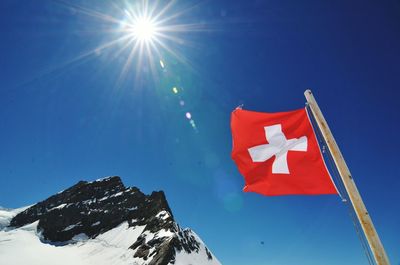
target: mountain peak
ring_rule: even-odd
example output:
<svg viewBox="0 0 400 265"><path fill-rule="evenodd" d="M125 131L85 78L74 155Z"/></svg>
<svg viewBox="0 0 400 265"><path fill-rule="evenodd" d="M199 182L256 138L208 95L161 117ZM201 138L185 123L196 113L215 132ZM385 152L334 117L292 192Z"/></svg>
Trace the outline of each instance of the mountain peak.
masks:
<svg viewBox="0 0 400 265"><path fill-rule="evenodd" d="M82 182L90 183L99 182L115 182L113 183L117 182L123 185L121 178L118 176L108 176L106 177L100 178L94 181L89 182L85 181L79 181Z"/></svg>
<svg viewBox="0 0 400 265"><path fill-rule="evenodd" d="M42 233L43 239L54 242L64 242L70 240L75 236L81 233L85 233L88 237L94 237L101 233L105 232L126 221L130 224L138 223L142 224L151 221L151 217L164 210L169 213L173 221L172 214L163 192L153 192L150 196L143 194L137 187L130 187L126 188L118 176L113 176L90 182L85 181L81 181L67 189L46 199L36 204L15 216L11 221L10 226L16 227L20 227L39 220L38 227Z"/></svg>
<svg viewBox="0 0 400 265"><path fill-rule="evenodd" d="M154 191L148 196L135 187L125 187L119 176L112 176L89 182L85 181L80 181L71 187L48 198L36 204L17 214L10 222L10 227L16 228L37 222L37 230L41 237L42 242L47 243L61 245L71 244L78 237L83 235L89 239L93 239L114 229L122 224L127 223L129 229L141 231L132 241L128 248L135 253L132 258L142 260L141 264L158 265L175 264L177 254L181 253L201 255L212 264L219 264L197 235L189 229L182 230L175 221L165 195L163 191Z"/></svg>

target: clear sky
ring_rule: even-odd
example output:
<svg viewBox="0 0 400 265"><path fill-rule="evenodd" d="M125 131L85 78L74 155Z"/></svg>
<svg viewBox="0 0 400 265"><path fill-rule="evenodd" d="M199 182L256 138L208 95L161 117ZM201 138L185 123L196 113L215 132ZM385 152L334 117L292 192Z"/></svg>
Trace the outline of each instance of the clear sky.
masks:
<svg viewBox="0 0 400 265"><path fill-rule="evenodd" d="M160 53L138 63L138 52L132 56L132 63L125 67L132 44L118 43L104 50L98 47L117 38L118 25L109 20L110 16L123 20L125 8L136 1L64 1L4 0L0 2L0 179L0 205L4 207L18 207L34 203L82 180L91 180L110 175L120 175L127 186L136 186L147 193L156 190L164 190L177 221L184 227L190 227L197 232L224 265L291 265L296 264L355 265L368 263L346 208L337 196L294 196L268 197L242 192L243 181L230 157L231 146L230 113L239 104L250 110L270 112L293 110L304 106L304 89L312 89L346 159L392 263L400 265L400 184L398 132L400 128L400 2L395 0L370 1L254 0L177 1L165 15L178 14L165 24L186 24L182 31L166 33L169 38L164 40L170 51L159 47ZM191 114L195 128L186 116L187 111ZM165 68L158 63L161 58Z"/></svg>

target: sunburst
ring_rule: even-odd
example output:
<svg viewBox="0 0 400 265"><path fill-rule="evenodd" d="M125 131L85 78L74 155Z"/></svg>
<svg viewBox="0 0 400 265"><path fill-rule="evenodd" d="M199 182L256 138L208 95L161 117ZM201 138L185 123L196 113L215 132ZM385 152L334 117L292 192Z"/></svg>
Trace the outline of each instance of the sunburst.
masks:
<svg viewBox="0 0 400 265"><path fill-rule="evenodd" d="M127 75L134 74L138 79L143 68L149 66L154 78L157 74L157 66L165 67L165 62L162 55L167 53L183 63L188 64L187 60L173 47L176 45L180 46L188 41L181 38L182 35L189 32L204 30L204 24L188 23L177 23L180 19L180 17L186 15L194 6L187 7L183 9L177 8L177 1L170 1L166 4L162 4L162 1L152 1L142 0L140 1L126 1L119 5L115 4L110 12L102 12L100 8L94 9L81 6L73 6L66 4L78 12L91 17L108 26L104 32L106 35L106 41L89 51L84 53L70 61L69 63L77 61L89 56L102 53L106 51L114 54L114 58L119 57L126 58L120 67L121 69L117 83L126 79Z"/></svg>

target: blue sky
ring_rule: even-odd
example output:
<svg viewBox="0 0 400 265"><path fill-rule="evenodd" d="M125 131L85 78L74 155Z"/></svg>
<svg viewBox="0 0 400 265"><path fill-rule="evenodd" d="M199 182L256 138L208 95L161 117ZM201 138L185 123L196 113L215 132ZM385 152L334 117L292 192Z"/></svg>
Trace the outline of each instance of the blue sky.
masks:
<svg viewBox="0 0 400 265"><path fill-rule="evenodd" d="M248 110L271 112L285 111L304 107L303 91L307 88L312 89L346 159L392 263L400 265L400 184L398 162L400 144L397 139L399 130L400 38L400 3L396 1L289 1L177 1L170 10L171 14L186 10L171 22L198 25L201 30L176 33L182 42L165 41L171 49L185 57L183 61L163 49L159 57L152 57L156 65L161 58L165 63L165 69L158 67L155 73L150 70L148 60L138 67L135 63L121 79L121 72L128 57L127 52L117 53L117 47L82 55L115 38L111 30L115 25L81 12L77 6L114 16L121 15L116 10L127 5L128 1L121 1L113 5L104 1L70 1L67 5L61 1L7 1L0 2L0 28L1 32L0 53L0 206L18 207L34 203L81 180L91 180L110 175L120 175L127 186L137 186L146 193L164 189L178 223L195 230L223 264L281 265L304 264L366 264L366 259L346 208L337 196L297 196L267 197L242 192L243 180L231 159L230 112L241 103ZM187 112L191 113L196 129L185 116ZM179 89L177 95L171 90L175 86Z"/></svg>

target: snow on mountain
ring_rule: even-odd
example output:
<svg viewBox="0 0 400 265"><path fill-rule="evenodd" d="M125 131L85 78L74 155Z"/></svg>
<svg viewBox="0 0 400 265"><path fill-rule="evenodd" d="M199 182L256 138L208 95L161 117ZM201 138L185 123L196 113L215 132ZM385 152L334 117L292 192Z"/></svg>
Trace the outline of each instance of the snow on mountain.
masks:
<svg viewBox="0 0 400 265"><path fill-rule="evenodd" d="M4 208L0 206L0 230L2 230L9 226L11 219L16 215L21 212L30 207L31 206L14 209L10 209Z"/></svg>
<svg viewBox="0 0 400 265"><path fill-rule="evenodd" d="M174 219L163 192L154 192L150 195L144 195L137 187L126 188L122 183L119 177L111 177L91 182L81 182L32 206L13 210L0 208L0 265L51 265L55 264L62 265L110 265L221 265L215 257L208 249L202 240L191 229L181 229Z"/></svg>

